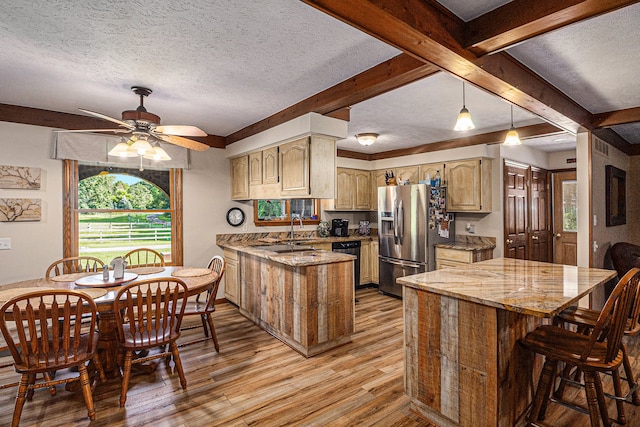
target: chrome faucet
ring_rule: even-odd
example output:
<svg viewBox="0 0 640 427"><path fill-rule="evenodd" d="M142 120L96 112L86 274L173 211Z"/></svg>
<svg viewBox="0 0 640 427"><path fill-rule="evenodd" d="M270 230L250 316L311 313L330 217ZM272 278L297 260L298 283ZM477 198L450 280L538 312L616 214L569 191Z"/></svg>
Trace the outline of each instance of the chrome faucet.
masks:
<svg viewBox="0 0 640 427"><path fill-rule="evenodd" d="M300 214L291 214L291 224L290 239L290 243L293 244L294 238L294 223L295 219L298 219L300 224L300 228L303 228L303 220Z"/></svg>

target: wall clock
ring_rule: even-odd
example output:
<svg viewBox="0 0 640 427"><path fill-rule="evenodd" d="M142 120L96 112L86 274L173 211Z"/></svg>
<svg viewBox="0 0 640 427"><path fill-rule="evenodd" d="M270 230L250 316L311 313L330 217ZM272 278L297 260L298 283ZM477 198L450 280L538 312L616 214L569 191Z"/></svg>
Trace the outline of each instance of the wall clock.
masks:
<svg viewBox="0 0 640 427"><path fill-rule="evenodd" d="M241 209L237 207L233 207L227 212L226 217L228 223L232 226L237 227L243 224L245 220L245 214Z"/></svg>

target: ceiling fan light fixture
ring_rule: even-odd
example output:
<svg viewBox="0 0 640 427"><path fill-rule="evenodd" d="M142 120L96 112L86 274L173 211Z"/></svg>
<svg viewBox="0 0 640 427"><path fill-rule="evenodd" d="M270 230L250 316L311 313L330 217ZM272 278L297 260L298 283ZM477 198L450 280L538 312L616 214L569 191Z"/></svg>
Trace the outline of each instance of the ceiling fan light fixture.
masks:
<svg viewBox="0 0 640 427"><path fill-rule="evenodd" d="M373 144L376 141L379 134L375 133L363 133L359 134L356 134L355 137L360 144L364 146L369 146Z"/></svg>
<svg viewBox="0 0 640 427"><path fill-rule="evenodd" d="M465 101L465 91L464 80L463 83L463 106L457 118L454 128L455 131L465 131L474 129L475 127L468 109L466 108Z"/></svg>
<svg viewBox="0 0 640 427"><path fill-rule="evenodd" d="M509 130L506 135L505 141L504 141L503 145L508 146L520 145L522 143L516 130L513 124L513 105L511 105L511 126Z"/></svg>

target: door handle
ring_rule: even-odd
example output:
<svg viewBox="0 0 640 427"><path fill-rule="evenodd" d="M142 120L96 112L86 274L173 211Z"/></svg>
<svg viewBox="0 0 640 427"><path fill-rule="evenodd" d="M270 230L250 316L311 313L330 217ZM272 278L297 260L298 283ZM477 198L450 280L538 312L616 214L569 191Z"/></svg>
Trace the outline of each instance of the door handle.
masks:
<svg viewBox="0 0 640 427"><path fill-rule="evenodd" d="M558 239L562 237L560 233L557 233L555 236L556 239Z"/></svg>
<svg viewBox="0 0 640 427"><path fill-rule="evenodd" d="M513 240L511 239L506 239L506 243L508 244L512 244L513 242Z"/></svg>
<svg viewBox="0 0 640 427"><path fill-rule="evenodd" d="M534 235L533 237L532 235L532 240L538 240L539 238L539 237Z"/></svg>

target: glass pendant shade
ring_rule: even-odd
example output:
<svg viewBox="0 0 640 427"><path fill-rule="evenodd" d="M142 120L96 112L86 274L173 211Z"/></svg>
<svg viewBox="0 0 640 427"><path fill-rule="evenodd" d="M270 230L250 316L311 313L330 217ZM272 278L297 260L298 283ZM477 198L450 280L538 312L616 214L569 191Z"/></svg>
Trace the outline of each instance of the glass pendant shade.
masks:
<svg viewBox="0 0 640 427"><path fill-rule="evenodd" d="M361 134L356 134L355 136L357 140L361 145L366 146L372 145L376 140L378 136L378 134L374 133L363 133Z"/></svg>
<svg viewBox="0 0 640 427"><path fill-rule="evenodd" d="M131 149L135 150L136 151L138 155L144 156L147 152L153 150L153 148L149 142L144 138L139 138L131 145Z"/></svg>
<svg viewBox="0 0 640 427"><path fill-rule="evenodd" d="M454 127L454 131L464 131L474 129L475 127L470 114L468 110L464 106L458 115L456 123Z"/></svg>
<svg viewBox="0 0 640 427"><path fill-rule="evenodd" d="M522 143L516 130L513 124L513 105L511 105L511 126L507 134L504 142L503 145L508 146L520 145Z"/></svg>
<svg viewBox="0 0 640 427"><path fill-rule="evenodd" d="M149 152L145 153L144 158L147 159L158 161L166 161L171 160L171 158L166 152L163 148L158 145L155 145Z"/></svg>
<svg viewBox="0 0 640 427"><path fill-rule="evenodd" d="M512 126L507 133L505 140L503 144L506 146L520 145L521 141L517 132L516 129Z"/></svg>
<svg viewBox="0 0 640 427"><path fill-rule="evenodd" d="M131 150L130 151L130 147L127 143L123 142L119 142L113 149L109 151L108 155L122 157L137 157L138 155L135 151Z"/></svg>
<svg viewBox="0 0 640 427"><path fill-rule="evenodd" d="M465 101L465 87L463 81L463 106L457 118L454 128L455 131L465 131L470 130L475 128L475 127L468 109L466 108Z"/></svg>

